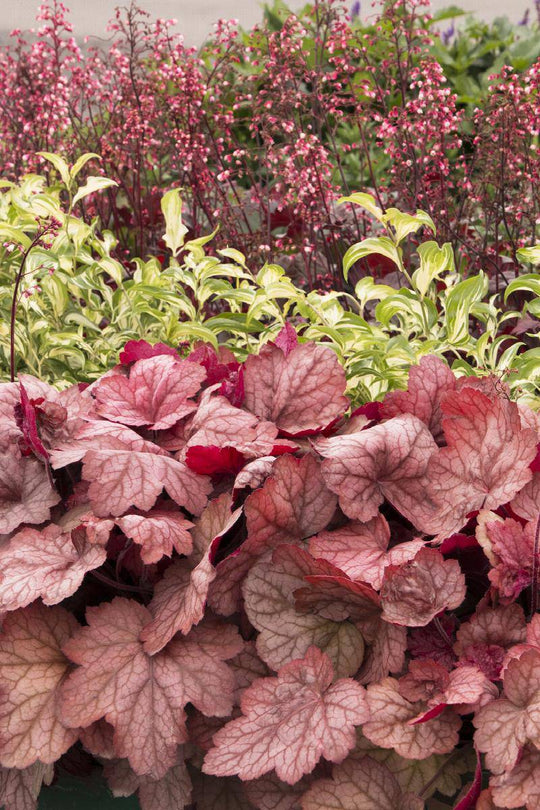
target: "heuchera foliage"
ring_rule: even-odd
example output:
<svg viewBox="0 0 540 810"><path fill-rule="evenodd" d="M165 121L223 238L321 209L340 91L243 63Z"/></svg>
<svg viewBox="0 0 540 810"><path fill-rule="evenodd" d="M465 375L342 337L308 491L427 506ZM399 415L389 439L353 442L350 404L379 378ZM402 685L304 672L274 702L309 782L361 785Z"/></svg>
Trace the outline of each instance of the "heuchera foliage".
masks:
<svg viewBox="0 0 540 810"><path fill-rule="evenodd" d="M142 810L221 809L282 810L419 810L448 801L454 807L538 808L540 755L540 622L538 589L540 514L535 467L540 427L533 411L510 401L505 385L496 378L454 377L442 359L427 356L411 371L408 390L351 416L344 373L332 351L312 343L299 343L289 328L241 365L229 357L226 366L202 345L185 358L165 346L132 341L121 354L119 364L90 386L76 386L61 393L28 375L0 386L0 534L0 803L8 810L35 810L40 787L62 769L99 766L115 796L137 794Z"/></svg>

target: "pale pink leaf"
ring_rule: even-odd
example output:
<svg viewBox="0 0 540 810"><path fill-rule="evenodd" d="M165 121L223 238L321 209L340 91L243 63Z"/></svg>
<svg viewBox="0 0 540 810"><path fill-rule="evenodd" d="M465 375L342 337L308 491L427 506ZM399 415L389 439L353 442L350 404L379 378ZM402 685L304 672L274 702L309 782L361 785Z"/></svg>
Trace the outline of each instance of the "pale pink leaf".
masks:
<svg viewBox="0 0 540 810"><path fill-rule="evenodd" d="M327 560L339 568L352 579L370 583L376 590L380 589L385 567L389 564L399 564L413 558L424 545L423 541L417 540L398 544L388 551L390 532L386 519L382 515L379 515L366 523L352 522L341 528L333 531L321 532L310 540L309 548L314 557L320 557Z"/></svg>
<svg viewBox="0 0 540 810"><path fill-rule="evenodd" d="M17 424L15 416L15 409L20 401L20 391L18 383L8 383L4 382L0 384L0 451L3 451L18 440L21 436L21 431Z"/></svg>
<svg viewBox="0 0 540 810"><path fill-rule="evenodd" d="M7 769L0 767L0 805L6 810L36 810L38 803L38 798L43 784L50 784L53 777L53 766L37 762L25 769Z"/></svg>
<svg viewBox="0 0 540 810"><path fill-rule="evenodd" d="M164 488L178 505L185 507L193 514L199 514L205 506L211 486L210 480L191 471L184 463L169 457L149 452L110 449L102 450L88 450L84 456L82 478L90 483L88 492L93 510L97 516L104 517L109 515L118 516L122 515L132 507L148 512L154 505L158 497Z"/></svg>
<svg viewBox="0 0 540 810"><path fill-rule="evenodd" d="M456 560L446 559L436 549L422 548L413 559L400 565L390 566L385 569L381 592L381 602L383 609L383 617L386 621L413 627L426 625L440 612L448 608L454 609L460 605L466 595L465 578Z"/></svg>
<svg viewBox="0 0 540 810"><path fill-rule="evenodd" d="M310 781L309 777L304 777L293 785L287 784L281 780L272 772L259 778L245 783L245 793L257 810L301 810L301 797L309 787Z"/></svg>
<svg viewBox="0 0 540 810"><path fill-rule="evenodd" d="M408 414L363 430L359 433L317 440L315 448L324 458L322 469L328 487L339 496L339 503L346 515L356 520L367 521L375 517L385 498L408 519L422 531L418 521L421 510L419 502L425 510L429 496L425 477L430 457L438 448L425 423L416 417Z"/></svg>
<svg viewBox="0 0 540 810"><path fill-rule="evenodd" d="M104 717L115 728L114 747L119 756L128 758L133 769L139 774L160 778L175 763L177 745L186 739L184 708L189 701L206 715L227 716L232 708L233 675L223 661L239 652L241 644L233 627L208 624L195 628L187 638L174 639L165 649L152 658L145 653L139 635L152 618L148 609L133 600L116 598L111 602L87 609L88 626L81 629L65 646L66 653L79 667L70 675L63 688L62 713L65 722L73 727L86 726Z"/></svg>
<svg viewBox="0 0 540 810"><path fill-rule="evenodd" d="M333 671L329 658L312 646L303 659L294 660L282 668L276 677L256 680L243 694L241 706L243 716L226 724L214 737L215 747L205 757L203 772L219 776L238 775L243 779L254 779L274 769L279 778L292 785L313 768L322 756L331 761L341 761L353 747L355 741L354 726L363 723L368 717L364 689L352 679L342 679L333 684Z"/></svg>
<svg viewBox="0 0 540 810"><path fill-rule="evenodd" d="M149 608L154 618L143 630L140 636L147 653L154 654L164 647L177 632L187 634L193 625L198 623L203 617L209 587L216 575L216 570L213 564L213 553L221 538L236 522L241 514L241 508L231 512L229 495L226 493L210 502L193 528L194 554L190 560L177 560L167 569L162 580L156 585L153 598Z"/></svg>
<svg viewBox="0 0 540 810"><path fill-rule="evenodd" d="M145 426L155 430L168 428L196 409L196 403L190 399L197 394L206 375L205 370L198 364L184 360L179 360L169 355L161 355L136 361L129 370L129 377L120 374L102 378L93 388L97 412L102 416L110 420L128 425Z"/></svg>
<svg viewBox="0 0 540 810"><path fill-rule="evenodd" d="M284 326L283 326L273 342L275 346L281 349L284 355L287 356L298 344L298 336L293 326L287 321Z"/></svg>
<svg viewBox="0 0 540 810"><path fill-rule="evenodd" d="M250 621L259 632L257 640L257 650L263 661L275 670L294 659L303 656L311 645L316 645L328 655L338 675L353 675L358 669L363 659L364 643L360 630L350 621L333 621L317 614L298 612L295 606L294 592L305 584L304 576L311 572L312 567L299 557L297 564L285 563L272 563L269 558L264 557L252 567L243 587L246 613Z"/></svg>
<svg viewBox="0 0 540 810"><path fill-rule="evenodd" d="M92 420L85 423L80 427L73 437L54 446L50 453L51 463L54 469L58 469L81 460L90 449L99 450L104 448L122 451L128 450L166 455L166 451L157 445L143 438L133 430L125 426L105 421Z"/></svg>
<svg viewBox="0 0 540 810"><path fill-rule="evenodd" d="M384 748L393 748L397 753L406 758L422 760L434 753L449 753L457 745L459 737L458 733L462 720L450 709L446 709L436 717L428 722L414 725L414 721L422 709L422 704L409 702L400 694L398 681L392 678L386 678L381 681L368 686L367 695L371 718L363 727L363 733L372 742Z"/></svg>
<svg viewBox="0 0 540 810"><path fill-rule="evenodd" d="M194 446L215 447L221 448L230 447L250 458L270 455L274 446L277 442L278 429L272 422L262 421L255 415L232 405L227 398L217 395L211 391L206 391L201 397L200 403L189 428L189 435L183 452Z"/></svg>
<svg viewBox="0 0 540 810"><path fill-rule="evenodd" d="M520 605L514 604L492 608L485 607L477 611L467 622L463 622L457 633L454 649L462 662L476 664L490 680L498 680L507 649L526 641L526 624L523 610Z"/></svg>
<svg viewBox="0 0 540 810"><path fill-rule="evenodd" d="M58 706L59 693L70 664L62 652L62 647L79 626L74 617L60 606L48 608L37 602L28 607L8 614L4 619L0 640L0 761L6 767L25 768L38 761L52 764L77 740L77 731L66 727L59 717Z"/></svg>
<svg viewBox="0 0 540 810"><path fill-rule="evenodd" d="M194 524L186 519L179 510L157 508L145 514L128 514L118 519L116 523L125 535L140 546L141 559L147 564L157 563L163 556L171 556L174 549L178 554L189 555L192 549L192 540L189 530Z"/></svg>
<svg viewBox="0 0 540 810"><path fill-rule="evenodd" d="M307 455L299 459L288 454L277 459L273 466L272 474L261 488L252 493L245 501L244 509L246 517L248 537L238 551L218 564L217 577L210 590L209 603L217 612L229 615L238 608L240 597L240 586L251 565L264 553L282 543L298 542L325 528L335 512L337 498L327 487L322 477L321 466L313 456Z"/></svg>
<svg viewBox="0 0 540 810"><path fill-rule="evenodd" d="M436 526L427 527L433 533L444 530L447 535L462 528L469 512L482 508L493 509L509 501L530 481L532 474L529 466L536 454L536 435L532 429L522 429L518 406L503 396L488 396L477 388L467 387L462 390L449 393L443 399L442 407L444 415L443 424L447 445L431 457L428 471L429 491L432 498L444 505L435 521Z"/></svg>
<svg viewBox="0 0 540 810"><path fill-rule="evenodd" d="M114 728L102 718L85 728L80 729L79 737L82 744L93 756L105 759L115 759L116 755L114 748Z"/></svg>
<svg viewBox="0 0 540 810"><path fill-rule="evenodd" d="M333 767L332 778L316 781L302 799L302 810L365 810L423 810L425 802L411 794L404 794L396 778L387 767L368 756L361 759L347 759L341 764Z"/></svg>
<svg viewBox="0 0 540 810"><path fill-rule="evenodd" d="M245 641L242 651L228 662L235 676L236 683L235 694L235 703L239 704L243 691L247 688L258 678L265 677L270 674L267 666L260 658L257 652L255 643L252 641Z"/></svg>
<svg viewBox="0 0 540 810"><path fill-rule="evenodd" d="M344 394L346 386L345 374L335 354L331 349L311 343L301 344L291 350L286 356L277 345L269 343L262 347L258 356L249 355L244 364L245 407L261 418L275 423L280 430L292 435L307 431L317 431L325 427L343 414L349 404Z"/></svg>
<svg viewBox="0 0 540 810"><path fill-rule="evenodd" d="M255 490L260 486L271 473L273 465L276 459L275 456L270 455L268 456L263 456L247 463L237 475L234 482L233 488L233 492L237 493L244 489L249 488Z"/></svg>
<svg viewBox="0 0 540 810"><path fill-rule="evenodd" d="M423 421L437 440L442 439L442 423L441 398L445 393L454 389L456 384L456 379L453 373L444 361L432 354L421 358L419 364L410 368L407 391L393 391L387 394L381 406L382 414L385 419L408 413L417 417Z"/></svg>
<svg viewBox="0 0 540 810"><path fill-rule="evenodd" d="M407 632L405 627L391 624L381 619L374 624L369 635L364 628L364 640L367 645L363 662L357 677L360 683L368 684L381 679L391 673L398 673L403 667L407 645Z"/></svg>
<svg viewBox="0 0 540 810"><path fill-rule="evenodd" d="M136 792L141 810L182 810L191 803L191 781L183 758L179 757L179 761L174 765L158 780L146 775L142 776L137 774L131 769L127 760L117 760L105 763L104 768L104 775L112 792L115 797L129 796Z"/></svg>
<svg viewBox="0 0 540 810"><path fill-rule="evenodd" d="M485 523L484 530L489 547L490 561L493 567L488 574L490 581L498 590L502 601L514 601L521 592L531 584L533 567L535 567L534 556L536 525L537 521L530 521L523 526L519 521L509 518L502 521L498 520ZM540 551L537 551L536 570L540 563Z"/></svg>
<svg viewBox="0 0 540 810"><path fill-rule="evenodd" d="M504 808L520 808L525 807L529 810L537 810L540 806L540 750L531 746L525 749L518 763L511 772L492 776L490 783L492 790L492 797L497 805Z"/></svg>
<svg viewBox="0 0 540 810"><path fill-rule="evenodd" d="M8 534L22 524L41 524L50 518L50 509L60 501L60 495L52 488L44 464L33 456L23 457L16 446L12 446L0 453L0 534Z"/></svg>
<svg viewBox="0 0 540 810"><path fill-rule="evenodd" d="M540 651L530 649L519 658L510 661L503 675L504 696L487 704L478 711L474 718L474 724L477 730L475 734L475 743L478 749L486 754L486 763L488 768L496 773L511 770L516 764L524 745L529 741L535 744L540 743Z"/></svg>
<svg viewBox="0 0 540 810"><path fill-rule="evenodd" d="M527 520L537 520L540 510L540 471L536 471L529 482L522 487L512 500L510 504L512 509L515 514Z"/></svg>
<svg viewBox="0 0 540 810"><path fill-rule="evenodd" d="M81 584L86 573L101 566L106 561L106 550L101 546L91 544L84 539L80 542L72 538L72 533L63 531L61 527L51 524L41 531L30 528L23 529L13 536L8 543L0 547L0 568L2 575L0 582L0 610L13 610L24 607L40 597L46 605L54 605L75 593Z"/></svg>

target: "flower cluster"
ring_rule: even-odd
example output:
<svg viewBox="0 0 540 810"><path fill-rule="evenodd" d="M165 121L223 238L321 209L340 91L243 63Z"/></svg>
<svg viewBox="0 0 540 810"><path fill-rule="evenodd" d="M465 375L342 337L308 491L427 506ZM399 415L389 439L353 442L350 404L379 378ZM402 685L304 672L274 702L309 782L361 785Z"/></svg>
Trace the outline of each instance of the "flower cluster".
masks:
<svg viewBox="0 0 540 810"><path fill-rule="evenodd" d="M366 236L370 224L357 212L335 202L354 188L370 188L381 205L428 210L444 238L460 249L465 269L483 267L498 279L506 278L502 255L514 256L518 248L533 241L539 218L538 122L540 118L539 63L519 73L506 69L494 79L477 111L459 101L431 51L430 17L422 0L391 0L369 26L348 18L340 0L322 0L298 16L285 14L276 26L271 17L249 32L241 32L235 23L218 22L215 33L200 51L185 46L168 21L153 21L135 6L116 14L107 46L78 48L63 4L53 0L40 9L41 26L32 40L17 31L0 55L0 88L4 101L0 115L0 160L11 179L37 167L36 151L59 152L72 162L79 153L92 151L102 156L104 174L119 183L102 198L85 202L87 220L99 215L103 227L113 229L119 241L118 259L160 248L159 194L171 186L183 187L190 236L198 237L221 223L215 245L235 244L252 261L278 261L311 288L330 272L334 288L342 287L341 260L346 246Z"/></svg>
<svg viewBox="0 0 540 810"><path fill-rule="evenodd" d="M462 807L537 808L540 759L539 487L538 456L540 426L536 413L511 401L499 378L455 377L443 360L427 355L411 370L407 389L350 412L344 371L330 348L299 342L288 326L241 364L228 352L201 345L185 357L164 343L128 342L117 365L89 387L76 386L60 392L28 374L0 387L1 430L0 437L0 611L0 802L9 810L34 810L41 783L52 780L56 768L99 763L114 795L137 794L143 810L287 807L291 810L325 810L336 807L422 810L436 791ZM482 769L490 780L482 793Z"/></svg>

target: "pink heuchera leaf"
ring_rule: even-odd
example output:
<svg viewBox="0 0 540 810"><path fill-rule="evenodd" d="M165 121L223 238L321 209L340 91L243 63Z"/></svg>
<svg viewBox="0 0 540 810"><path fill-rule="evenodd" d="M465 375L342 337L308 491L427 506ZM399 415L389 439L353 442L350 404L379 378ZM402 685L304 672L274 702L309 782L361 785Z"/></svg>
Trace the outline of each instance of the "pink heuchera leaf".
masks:
<svg viewBox="0 0 540 810"><path fill-rule="evenodd" d="M522 429L518 406L504 397L488 396L477 388L466 387L461 390L446 394L442 403L444 432L448 446L441 449L431 457L428 471L429 491L433 498L445 505L432 528L433 533L444 530L447 535L459 530L465 522L467 513L481 508L494 509L510 500L531 480L532 473L528 466L536 454L536 436L534 430Z"/></svg>
<svg viewBox="0 0 540 810"><path fill-rule="evenodd" d="M213 564L213 556L221 538L234 525L241 515L241 508L231 512L230 496L226 493L210 502L193 529L194 553L190 560L177 560L167 569L162 580L156 585L152 601L148 607L154 618L143 630L140 637L147 653L154 654L163 648L178 631L187 634L194 624L199 623L203 616L209 587L216 575L216 570Z"/></svg>
<svg viewBox="0 0 540 810"><path fill-rule="evenodd" d="M464 796L459 800L454 809L455 810L475 810L482 788L482 764L480 756L477 751L477 762L475 770L473 782L468 788Z"/></svg>
<svg viewBox="0 0 540 810"><path fill-rule="evenodd" d="M15 407L16 422L20 431L18 438L20 447L24 454L34 453L38 458L49 460L50 448L60 442L69 440L83 424L83 419L90 416L93 406L93 400L89 394L81 392L76 385L60 392L51 386L29 375L19 374L19 401Z"/></svg>
<svg viewBox="0 0 540 810"><path fill-rule="evenodd" d="M284 563L271 563L269 557L264 557L253 565L243 585L246 612L251 624L260 632L256 642L259 655L273 670L305 654L310 645L316 645L328 655L338 675L353 675L358 669L362 661L364 650L363 638L359 629L350 621L334 621L322 615L300 612L296 609L294 593L305 584L304 578L314 567L299 555L295 565L289 557Z"/></svg>
<svg viewBox="0 0 540 810"><path fill-rule="evenodd" d="M137 793L141 810L181 810L191 803L191 781L181 753L177 762L158 780L146 775L140 776L132 770L127 760L114 760L104 764L104 775L111 791L115 797L125 797Z"/></svg>
<svg viewBox="0 0 540 810"><path fill-rule="evenodd" d="M500 806L495 806L492 796L492 792L490 788L481 791L475 810L500 810Z"/></svg>
<svg viewBox="0 0 540 810"><path fill-rule="evenodd" d="M17 424L15 416L15 408L20 402L20 392L18 383L6 383L0 383L0 451L4 451L12 443L16 441L20 438L20 430Z"/></svg>
<svg viewBox="0 0 540 810"><path fill-rule="evenodd" d="M291 785L313 769L321 756L333 762L342 760L355 744L354 726L365 722L369 716L363 687L351 679L342 679L333 684L333 670L329 658L312 646L303 658L291 662L280 669L276 677L258 679L243 693L241 705L243 716L226 724L214 737L215 746L205 757L203 772L219 776L238 775L243 779L254 779L274 769L279 778Z"/></svg>
<svg viewBox="0 0 540 810"><path fill-rule="evenodd" d="M496 773L511 770L516 764L524 745L529 741L535 744L540 743L540 652L534 649L524 653L520 658L510 661L503 675L504 696L487 704L476 713L473 721L476 728L475 739L476 747L486 754L486 763L488 768Z"/></svg>
<svg viewBox="0 0 540 810"><path fill-rule="evenodd" d="M309 778L305 777L292 785L284 783L272 772L255 780L251 780L245 783L245 792L252 805L259 810L300 810L302 796L309 786Z"/></svg>
<svg viewBox="0 0 540 810"><path fill-rule="evenodd" d="M298 336L293 326L287 321L276 337L273 342L283 353L287 357L295 347L298 346Z"/></svg>
<svg viewBox="0 0 540 810"><path fill-rule="evenodd" d="M540 511L540 472L534 472L530 481L515 495L510 504L513 512L520 517L531 521L537 519Z"/></svg>
<svg viewBox="0 0 540 810"><path fill-rule="evenodd" d="M135 601L116 597L112 602L88 608L86 614L88 626L80 629L64 647L69 658L80 666L70 675L63 688L62 701L62 717L71 727L86 726L104 717L115 728L114 747L119 756L128 758L133 769L139 774L159 778L176 763L176 746L186 740L184 708L189 701L206 715L227 716L232 708L233 675L223 661L240 651L241 645L234 627L209 624L196 627L187 638L175 639L161 652L152 658L145 653L139 637L141 630L153 619L148 609Z"/></svg>
<svg viewBox="0 0 540 810"><path fill-rule="evenodd" d="M152 452L142 452L118 449L88 450L84 456L82 478L90 484L88 492L92 507L96 515L100 517L124 515L132 506L144 511L150 511L164 488L178 505L186 507L194 514L199 514L205 506L208 494L211 488L210 480L189 470L185 464L170 457Z"/></svg>
<svg viewBox="0 0 540 810"><path fill-rule="evenodd" d="M38 524L47 521L50 517L51 507L56 505L60 500L60 496L52 487L45 466L37 459L33 457L23 457L16 447L11 446L8 450L0 453L0 534L7 534L23 523L32 524Z"/></svg>
<svg viewBox="0 0 540 810"><path fill-rule="evenodd" d="M495 680L499 678L504 658L508 648L526 640L526 624L523 610L517 603L493 608L484 607L471 616L468 622L464 622L457 632L454 650L462 662L476 664L490 680Z"/></svg>
<svg viewBox="0 0 540 810"><path fill-rule="evenodd" d="M234 672L236 681L235 698L235 704L239 705L243 691L247 688L258 678L264 677L270 674L269 669L258 655L254 641L245 641L242 651L229 661L229 666Z"/></svg>
<svg viewBox="0 0 540 810"><path fill-rule="evenodd" d="M53 447L50 454L51 464L54 469L59 469L82 460L89 449L99 449L105 446L112 449L154 452L160 454L165 454L165 451L143 438L136 432L125 426L101 420L97 421L89 420L78 429L75 434L66 441L61 441Z"/></svg>
<svg viewBox="0 0 540 810"><path fill-rule="evenodd" d="M518 644L511 647L508 652L503 663L503 669L511 659L519 657L524 652L532 648L540 651L540 613L536 613L527 626L526 633L526 637L524 643Z"/></svg>
<svg viewBox="0 0 540 810"><path fill-rule="evenodd" d="M177 350L163 343L157 343L153 345L144 340L132 341L127 342L119 356L120 363L127 365L143 359L147 359L163 355L169 355L179 359L179 355Z"/></svg>
<svg viewBox="0 0 540 810"><path fill-rule="evenodd" d="M195 472L202 475L227 474L236 475L244 467L245 461L245 456L233 447L226 447L222 448L214 446L192 446L188 448L185 459L188 467Z"/></svg>
<svg viewBox="0 0 540 810"><path fill-rule="evenodd" d="M206 375L205 371L200 365L183 360L177 360L167 354L136 361L129 371L129 376L118 374L101 378L93 388L97 412L107 419L127 425L144 426L157 430L169 428L185 416L196 409L196 403L190 399L197 394Z"/></svg>
<svg viewBox="0 0 540 810"><path fill-rule="evenodd" d="M383 609L383 618L387 621L412 627L427 625L437 614L446 609L458 607L466 596L465 578L456 560L446 559L436 549L425 548L420 550L412 560L399 565L393 565L386 568L381 589L381 602Z"/></svg>
<svg viewBox="0 0 540 810"><path fill-rule="evenodd" d="M413 558L424 545L422 539L396 545L388 552L390 532L386 519L382 515L379 515L366 523L352 522L337 530L322 532L310 540L309 548L313 556L324 558L339 568L352 579L368 582L377 590L381 587L385 566L391 564L399 564Z"/></svg>
<svg viewBox="0 0 540 810"><path fill-rule="evenodd" d="M106 552L103 547L89 543L83 538L52 524L41 530L26 528L21 530L10 539L9 543L0 547L0 610L13 610L24 607L40 597L46 605L54 605L76 592L87 572L100 566L106 561Z"/></svg>
<svg viewBox="0 0 540 810"><path fill-rule="evenodd" d="M453 616L446 614L437 617L437 622L432 621L428 625L412 629L408 637L408 649L413 657L418 658L435 660L449 670L455 665L456 656L453 649L452 642L456 622Z"/></svg>
<svg viewBox="0 0 540 810"><path fill-rule="evenodd" d="M392 748L404 758L422 760L434 753L447 753L453 750L458 743L461 720L451 709L446 709L436 717L423 724L413 724L422 709L422 703L411 703L399 693L399 682L392 678L386 678L381 681L368 686L367 695L371 718L363 727L363 733L372 742L384 748Z"/></svg>
<svg viewBox="0 0 540 810"><path fill-rule="evenodd" d="M19 409L16 409L17 421L22 433L22 439L29 452L33 452L36 456L48 461L49 455L40 438L37 427L37 422L36 407L43 403L43 398L32 400L30 399L22 382L19 384L20 390L20 404Z"/></svg>
<svg viewBox="0 0 540 810"><path fill-rule="evenodd" d="M437 441L443 438L442 424L441 398L446 392L454 390L456 383L456 379L453 373L445 362L436 356L430 355L421 358L419 364L410 368L407 391L393 391L387 394L381 406L382 417L386 419L408 413L417 417L425 423Z"/></svg>
<svg viewBox="0 0 540 810"><path fill-rule="evenodd" d="M36 810L40 791L43 784L50 784L53 777L53 765L44 765L41 761L24 769L5 769L0 767L0 805L6 810Z"/></svg>
<svg viewBox="0 0 540 810"><path fill-rule="evenodd" d="M540 805L540 750L529 745L523 752L516 766L511 772L493 776L490 781L493 799L497 806L505 808L521 808L525 806L527 810L537 810Z"/></svg>
<svg viewBox="0 0 540 810"><path fill-rule="evenodd" d="M422 531L422 509L427 508L426 480L425 475L430 457L438 448L426 425L415 416L404 415L354 434L318 440L315 448L325 459L322 466L323 475L329 488L338 495L341 508L350 518L367 521L377 516L379 507L386 498L408 519Z"/></svg>
<svg viewBox="0 0 540 810"><path fill-rule="evenodd" d="M225 448L230 447L249 458L270 454L277 440L278 429L273 423L261 420L256 416L234 406L224 397L215 395L212 391L207 391L201 396L199 407L192 420L185 450L195 446Z"/></svg>
<svg viewBox="0 0 540 810"><path fill-rule="evenodd" d="M346 386L345 374L334 352L328 348L309 343L296 346L287 355L276 345L269 343L262 347L258 356L250 355L244 363L245 408L261 418L275 423L281 431L294 435L308 431L319 431L344 413L349 403L344 394Z"/></svg>
<svg viewBox="0 0 540 810"><path fill-rule="evenodd" d="M246 500L244 508L247 522L247 539L236 553L219 563L217 567L217 575L209 594L209 603L217 612L229 615L237 609L240 597L240 586L252 563L268 550L275 548L281 544L302 540L323 529L333 516L337 502L335 495L329 491L322 477L320 465L313 456L307 455L300 459L287 455L277 459L272 468L272 474L260 489L252 493Z"/></svg>
<svg viewBox="0 0 540 810"><path fill-rule="evenodd" d="M192 550L192 540L189 530L194 524L190 521L186 520L181 512L173 509L156 508L145 514L128 514L118 519L116 523L126 536L141 546L141 558L146 565L158 562L164 556L172 556L173 549L179 554L190 554Z"/></svg>
<svg viewBox="0 0 540 810"><path fill-rule="evenodd" d="M114 748L114 728L108 723L102 719L85 728L79 730L79 737L82 744L93 756L105 759L115 759L116 755Z"/></svg>
<svg viewBox="0 0 540 810"><path fill-rule="evenodd" d="M62 652L62 647L78 627L75 617L60 607L47 608L37 602L26 608L7 614L4 620L0 640L0 762L6 767L25 768L39 760L44 763L53 763L77 740L77 732L63 725L58 713L58 700L63 681L69 668L69 662Z"/></svg>
<svg viewBox="0 0 540 810"><path fill-rule="evenodd" d="M449 672L438 662L427 659L410 662L408 673L399 679L399 690L401 695L411 702L422 701L426 703L428 711L424 713L414 722L424 722L432 716L431 711L435 709L441 711L447 705L455 705L457 711L462 713L462 707L467 710L463 713L470 713L479 701L485 702L489 699L498 696L498 691L477 666L464 664Z"/></svg>
<svg viewBox="0 0 540 810"><path fill-rule="evenodd" d="M215 777L204 774L197 770L192 770L194 808L198 810L255 810L254 806L248 799L246 795L246 785L252 783L244 783L236 777Z"/></svg>
<svg viewBox="0 0 540 810"><path fill-rule="evenodd" d="M254 490L261 486L266 479L271 473L276 457L273 455L260 457L252 461L248 462L236 476L233 487L233 497L237 497L240 491L247 488Z"/></svg>
<svg viewBox="0 0 540 810"><path fill-rule="evenodd" d="M363 632L364 640L368 645L362 665L357 677L360 683L367 684L377 681L391 673L396 673L401 671L404 663L407 644L407 635L406 628L388 623L381 619L368 629L364 627Z"/></svg>
<svg viewBox="0 0 540 810"><path fill-rule="evenodd" d="M302 799L302 810L366 810L423 810L424 802L419 797L409 793L404 794L396 778L386 766L368 756L358 759L347 759L341 764L333 767L332 778L316 781Z"/></svg>
<svg viewBox="0 0 540 810"><path fill-rule="evenodd" d="M200 344L191 353L187 359L192 362L196 362L203 366L207 373L205 387L213 386L220 382L219 393L226 398L236 407L240 408L244 401L243 368L236 359L233 353L224 346L220 346L217 354L213 347L207 344Z"/></svg>
<svg viewBox="0 0 540 810"><path fill-rule="evenodd" d="M502 601L514 601L524 588L530 586L534 564L534 544L536 529L536 521L528 523L524 526L516 520L509 518L485 523L484 529L489 545L488 554L493 566L488 575L491 582L498 590ZM536 567L540 562L540 553L537 553Z"/></svg>

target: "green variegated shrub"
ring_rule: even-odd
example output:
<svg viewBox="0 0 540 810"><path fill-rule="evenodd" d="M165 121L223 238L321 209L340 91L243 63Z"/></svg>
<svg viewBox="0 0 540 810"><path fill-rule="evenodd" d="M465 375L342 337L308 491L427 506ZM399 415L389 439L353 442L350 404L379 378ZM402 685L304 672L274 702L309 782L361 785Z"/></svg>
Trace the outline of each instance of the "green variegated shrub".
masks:
<svg viewBox="0 0 540 810"><path fill-rule="evenodd" d="M97 219L87 223L77 216L77 204L83 197L101 193L111 181L93 176L77 189L77 172L94 155L84 155L71 169L60 157L46 154L60 176L57 184L48 187L43 177L28 174L19 185L3 181L0 199L0 369L3 380L22 370L62 384L95 379L114 363L127 340L140 339L177 345L201 342L226 346L242 359L278 332L287 319L302 338L331 346L345 367L353 400L359 402L380 398L389 390L404 386L410 366L426 353L444 355L457 373L493 373L504 375L515 396L533 403L539 391L540 353L535 334L519 338L510 332L518 322L533 329L540 310L540 276L527 272L512 281L503 294L490 291L487 273L460 277L450 244L437 244L434 224L423 211L413 215L391 208L383 212L369 195L358 193L342 200L363 207L378 222L379 234L350 247L343 260L348 291L309 292L295 285L280 266L266 263L262 268L249 267L243 255L232 247L212 252L212 235L185 243L180 191L174 190L163 196L164 240L170 255L163 262L154 257L118 258L114 234L100 230ZM396 265L391 284L377 283L371 276L358 277L357 261L371 254L381 254ZM538 246L518 252L524 265L539 262ZM413 238L420 229L431 229L434 238L414 248Z"/></svg>

